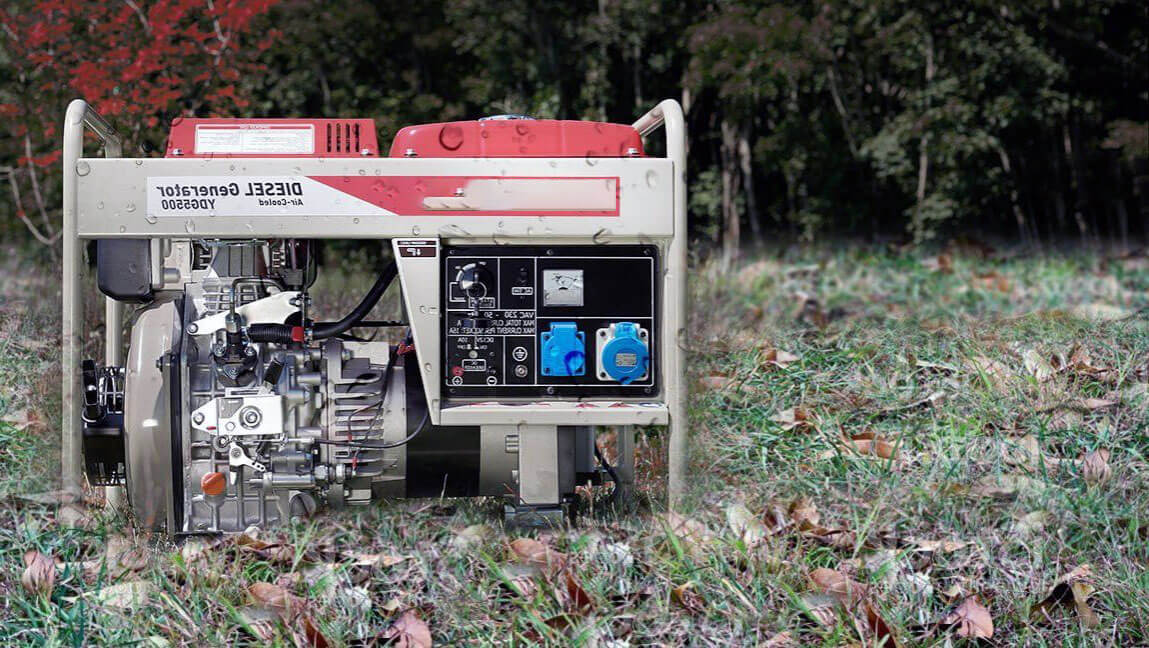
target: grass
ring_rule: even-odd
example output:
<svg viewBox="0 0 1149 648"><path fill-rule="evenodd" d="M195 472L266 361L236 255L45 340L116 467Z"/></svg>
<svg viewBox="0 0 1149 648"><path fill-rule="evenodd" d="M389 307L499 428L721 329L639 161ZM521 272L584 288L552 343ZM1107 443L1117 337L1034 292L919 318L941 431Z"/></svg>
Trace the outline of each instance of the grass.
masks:
<svg viewBox="0 0 1149 648"><path fill-rule="evenodd" d="M37 342L55 327L55 302L40 300L54 284L6 269L0 318L0 415L15 420L0 427L0 633L13 645L293 645L323 636L334 645L367 645L425 621L437 645L848 645L876 639L866 608L890 626L900 646L938 646L964 642L971 629L950 618L972 597L992 616L994 645L1093 646L1149 645L1149 274L1144 257L1120 259L1074 252L1038 257L985 257L974 250L954 250L937 257L857 247L770 251L729 272L705 263L694 272L691 365L694 384L691 485L687 506L676 515L592 516L576 527L536 536L537 545L499 529L497 503L484 501L384 502L361 511L325 515L249 541L192 541L179 547L137 536L123 516L86 503L60 506L25 501L14 495L49 490L56 430L54 346ZM1054 606L1044 620L1032 612L1062 575L1090 564L1088 605L1099 621L1088 628L1072 604ZM644 491L658 499L663 441L656 431L642 431L639 444ZM56 580L44 595L31 594L20 582L28 549L54 557ZM289 602L279 608L253 593L254 583L276 583ZM128 583L148 589L134 605L110 596L106 588ZM829 572L849 581L850 590L819 585Z"/></svg>

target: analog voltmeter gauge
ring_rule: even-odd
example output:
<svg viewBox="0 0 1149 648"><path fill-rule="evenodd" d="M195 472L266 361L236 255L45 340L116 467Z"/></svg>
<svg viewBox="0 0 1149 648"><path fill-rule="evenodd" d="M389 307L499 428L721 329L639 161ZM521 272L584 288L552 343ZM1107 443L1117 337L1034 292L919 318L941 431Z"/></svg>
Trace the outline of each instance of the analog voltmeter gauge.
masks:
<svg viewBox="0 0 1149 648"><path fill-rule="evenodd" d="M555 306L571 306L582 307L584 303L584 287L583 270L579 269L566 270L562 269L543 270L543 305L548 307Z"/></svg>

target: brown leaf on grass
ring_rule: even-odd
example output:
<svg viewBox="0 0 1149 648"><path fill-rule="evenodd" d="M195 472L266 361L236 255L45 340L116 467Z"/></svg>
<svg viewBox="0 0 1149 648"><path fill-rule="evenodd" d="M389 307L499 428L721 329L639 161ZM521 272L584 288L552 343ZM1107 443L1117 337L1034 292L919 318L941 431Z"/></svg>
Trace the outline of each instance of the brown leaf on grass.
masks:
<svg viewBox="0 0 1149 648"><path fill-rule="evenodd" d="M965 599L948 615L941 621L941 625L948 627L956 626L956 633L958 637L973 638L992 638L994 630L992 616L988 610L974 596Z"/></svg>
<svg viewBox="0 0 1149 648"><path fill-rule="evenodd" d="M1127 309L1110 304L1095 302L1094 303L1078 305L1070 309L1070 313L1074 316L1081 319L1093 321L1114 321L1123 320L1132 317L1134 313Z"/></svg>
<svg viewBox="0 0 1149 648"><path fill-rule="evenodd" d="M1028 374L1032 376L1039 382L1043 382L1048 380L1053 377L1056 372L1050 361L1040 353L1032 348L1026 348L1021 353L1023 364Z"/></svg>
<svg viewBox="0 0 1149 648"><path fill-rule="evenodd" d="M731 377L720 375L710 375L700 378L699 381L702 387L709 390L723 390L730 386L733 381Z"/></svg>
<svg viewBox="0 0 1149 648"><path fill-rule="evenodd" d="M850 613L862 637L867 640L886 646L897 646L898 642L888 623L884 620L869 598L872 591L870 587L854 580L842 572L825 568L817 568L808 575L812 590L816 593L833 597L839 605ZM823 625L833 625L834 617L833 610L825 610L824 602L816 599L804 599L812 614ZM815 612L811 603L819 603L821 612Z"/></svg>
<svg viewBox="0 0 1149 648"><path fill-rule="evenodd" d="M1023 539L1031 536L1041 531L1052 516L1048 511L1042 510L1038 510L1026 514L1019 517L1013 524L1011 529L1013 534Z"/></svg>
<svg viewBox="0 0 1149 648"><path fill-rule="evenodd" d="M572 612L579 614L585 614L594 610L594 601L581 585L572 573L569 570L565 572L565 581L566 601L568 609Z"/></svg>
<svg viewBox="0 0 1149 648"><path fill-rule="evenodd" d="M1106 449L1099 449L1088 453L1084 457L1082 463L1082 476L1086 483L1091 486L1097 486L1105 483L1111 476L1112 472L1109 463L1110 451Z"/></svg>
<svg viewBox="0 0 1149 648"><path fill-rule="evenodd" d="M844 574L838 571L826 568L815 568L808 576L812 589L819 592L833 595L840 601L849 607L854 607L869 594L869 587L861 583L854 581Z"/></svg>
<svg viewBox="0 0 1149 648"><path fill-rule="evenodd" d="M820 303L816 296L797 290L794 294L795 307L793 313L793 319L813 325L820 329L824 329L829 324L830 318L822 308Z"/></svg>
<svg viewBox="0 0 1149 648"><path fill-rule="evenodd" d="M296 645L317 648L326 648L330 643L307 612L304 600L293 594L281 585L257 581L248 587L249 597L260 607L275 614L287 624L291 631Z"/></svg>
<svg viewBox="0 0 1149 648"><path fill-rule="evenodd" d="M1100 619L1088 604L1088 600L1095 590L1092 584L1092 569L1090 565L1084 564L1075 568L1058 579L1049 590L1043 600L1032 607L1031 615L1040 620L1048 620L1053 609L1059 606L1073 605L1082 624L1086 627L1095 627L1100 623Z"/></svg>
<svg viewBox="0 0 1149 648"><path fill-rule="evenodd" d="M787 409L780 412L771 418L772 421L779 423L784 431L809 432L817 429L816 420L813 413L801 406Z"/></svg>
<svg viewBox="0 0 1149 648"><path fill-rule="evenodd" d="M966 489L970 495L1003 499L1013 498L1021 492L1042 490L1047 486L1044 482L1025 475L1008 474L1002 475L988 474L979 479Z"/></svg>
<svg viewBox="0 0 1149 648"><path fill-rule="evenodd" d="M934 272L938 272L944 274L953 274L953 266L952 257L948 254L942 253L932 257L928 257L921 260L921 264L926 268Z"/></svg>
<svg viewBox="0 0 1149 648"><path fill-rule="evenodd" d="M759 353L759 364L760 368L767 369L771 367L784 368L800 360L799 356L789 352L772 347L768 347Z"/></svg>
<svg viewBox="0 0 1149 648"><path fill-rule="evenodd" d="M146 604L155 588L154 582L138 580L119 583L105 587L99 590L87 592L82 596L96 605L118 609L141 608Z"/></svg>
<svg viewBox="0 0 1149 648"><path fill-rule="evenodd" d="M485 524L477 524L466 527L458 532L452 539L450 544L452 549L463 551L467 551L482 545L494 535L492 528Z"/></svg>
<svg viewBox="0 0 1149 648"><path fill-rule="evenodd" d="M830 594L815 592L806 592L801 597L801 601L805 610L818 625L825 628L829 628L837 625L838 613L843 608L838 598Z"/></svg>
<svg viewBox="0 0 1149 648"><path fill-rule="evenodd" d="M21 578L22 585L29 593L37 596L50 594L53 589L56 578L56 569L52 557L35 550L30 550L25 553L23 557L25 568Z"/></svg>
<svg viewBox="0 0 1149 648"><path fill-rule="evenodd" d="M792 501L788 508L788 512L791 519L797 526L801 530L818 526L820 519L820 514L815 503L809 497L801 496Z"/></svg>
<svg viewBox="0 0 1149 648"><path fill-rule="evenodd" d="M1085 398L1077 401L1077 405L1084 410L1092 411L1107 408L1117 404L1116 401L1098 398Z"/></svg>
<svg viewBox="0 0 1149 648"><path fill-rule="evenodd" d="M1004 455L1004 460L1008 465L1034 470L1054 467L1060 464L1060 459L1043 453L1038 439L1032 435L1026 435L1021 437L1010 437L1005 440Z"/></svg>
<svg viewBox="0 0 1149 648"><path fill-rule="evenodd" d="M710 529L703 523L672 511L661 516L661 520L667 532L684 545L687 552L695 556L699 556L710 550L714 539Z"/></svg>
<svg viewBox="0 0 1149 648"><path fill-rule="evenodd" d="M853 435L846 441L847 445L860 455L875 457L888 460L896 458L897 452L896 446L885 438L871 431L865 431Z"/></svg>
<svg viewBox="0 0 1149 648"><path fill-rule="evenodd" d="M391 644L397 648L430 648L434 645L428 625L417 615L415 610L409 609L402 614L380 637L395 641Z"/></svg>
<svg viewBox="0 0 1149 648"><path fill-rule="evenodd" d="M727 523L743 543L748 547L754 547L763 541L769 533L764 524L758 517L752 514L742 502L735 502L725 507L725 512Z"/></svg>
<svg viewBox="0 0 1149 648"><path fill-rule="evenodd" d="M520 563L534 566L547 571L558 571L565 567L567 559L565 554L554 549L539 540L528 538L518 538L508 544L512 556Z"/></svg>
<svg viewBox="0 0 1149 648"><path fill-rule="evenodd" d="M294 547L285 543L270 543L254 537L246 533L235 536L234 544L241 549L255 554L265 559L270 563L282 565L292 564L296 558L296 552Z"/></svg>
<svg viewBox="0 0 1149 648"><path fill-rule="evenodd" d="M799 645L789 632L780 632L767 639L761 646L761 648L795 648Z"/></svg>
<svg viewBox="0 0 1149 648"><path fill-rule="evenodd" d="M972 543L968 541L948 540L920 540L910 539L910 541L915 547L917 551L932 553L951 553L959 550L971 545Z"/></svg>
<svg viewBox="0 0 1149 648"><path fill-rule="evenodd" d="M991 272L977 273L974 283L985 290L993 290L999 292L1006 293L1010 291L1011 285L1007 277L995 271L989 271Z"/></svg>
<svg viewBox="0 0 1149 648"><path fill-rule="evenodd" d="M376 553L352 553L349 557L353 559L353 566L374 568L378 567L385 568L391 567L409 559L410 556Z"/></svg>
<svg viewBox="0 0 1149 648"><path fill-rule="evenodd" d="M1002 363L996 360L980 355L971 358L967 360L966 364L970 371L983 378L993 387L999 388L1005 385L1010 375L1009 369Z"/></svg>
<svg viewBox="0 0 1149 648"><path fill-rule="evenodd" d="M671 600L676 604L692 614L696 614L702 612L705 607L704 601L702 597L696 590L693 582L689 581L675 587L671 591Z"/></svg>

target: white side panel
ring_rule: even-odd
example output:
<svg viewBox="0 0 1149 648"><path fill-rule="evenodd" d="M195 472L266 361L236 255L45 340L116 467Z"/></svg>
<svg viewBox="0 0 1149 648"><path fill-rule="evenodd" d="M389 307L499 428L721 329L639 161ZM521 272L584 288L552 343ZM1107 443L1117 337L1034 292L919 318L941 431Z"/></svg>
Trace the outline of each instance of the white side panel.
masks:
<svg viewBox="0 0 1149 648"><path fill-rule="evenodd" d="M417 367L421 374L432 425L440 425L440 394L442 378L440 371L440 311L439 302L440 280L440 251L439 239L392 239L394 257L398 265L404 305L413 334Z"/></svg>
<svg viewBox="0 0 1149 648"><path fill-rule="evenodd" d="M623 237L645 239L670 237L674 232L674 171L672 161L660 158L456 159L381 158L359 159L84 159L76 162L77 226L80 238L155 237L225 237L374 238L433 236L444 238L491 237L577 237L601 242ZM271 190L279 193L278 183L301 178L321 178L324 188L308 182L316 198L305 196L304 205L278 204L300 196L257 196L258 182L272 182ZM422 188L426 195L407 202L414 211L388 208L422 187L417 183L403 184L397 180L414 177L443 180L457 178L448 191L431 186ZM596 191L567 191L583 179L603 180ZM214 214L210 203L168 203L166 208L162 200L217 200ZM320 192L329 197L345 190L339 204L324 204ZM179 184L179 195L159 196L160 188ZM617 191L616 207L602 214L611 197L604 187ZM562 210L563 195L569 197L573 214ZM557 191L553 184L564 179L573 180ZM232 182L237 185L242 196L231 196ZM474 182L485 178L504 183ZM277 203L260 206L259 199Z"/></svg>

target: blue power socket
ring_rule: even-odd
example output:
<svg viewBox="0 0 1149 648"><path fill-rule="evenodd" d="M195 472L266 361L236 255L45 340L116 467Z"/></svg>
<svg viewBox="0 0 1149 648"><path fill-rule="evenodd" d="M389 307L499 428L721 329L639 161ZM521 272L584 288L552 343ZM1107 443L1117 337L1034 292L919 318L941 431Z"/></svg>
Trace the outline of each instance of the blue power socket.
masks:
<svg viewBox="0 0 1149 648"><path fill-rule="evenodd" d="M578 331L576 322L552 322L550 326L550 331L541 333L541 374L545 376L581 376L585 374L586 366L586 356L585 333Z"/></svg>

